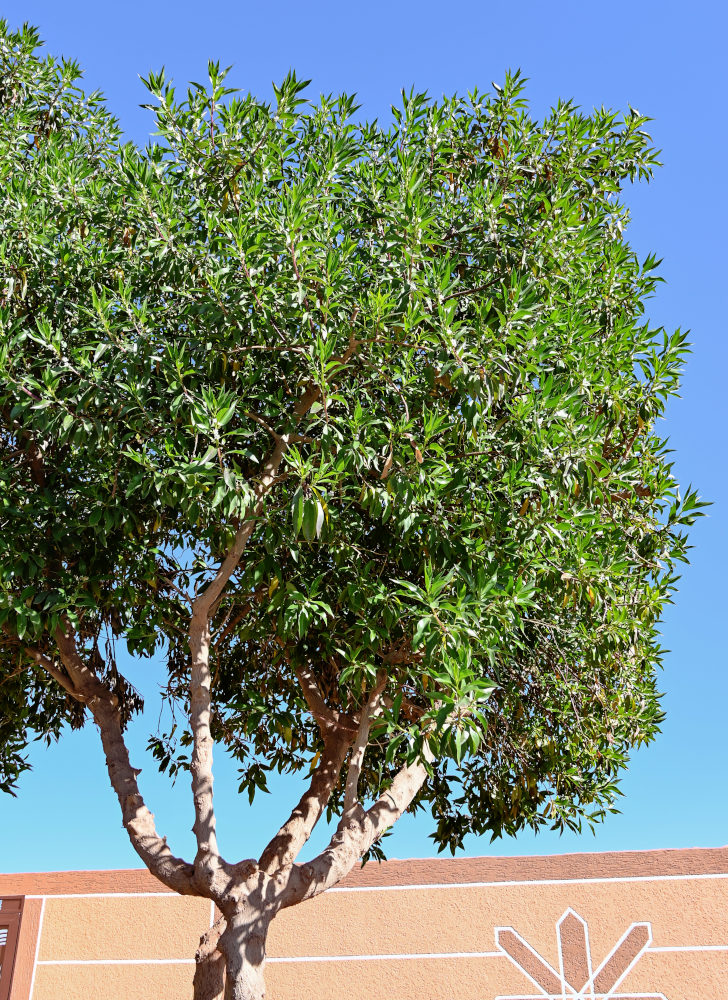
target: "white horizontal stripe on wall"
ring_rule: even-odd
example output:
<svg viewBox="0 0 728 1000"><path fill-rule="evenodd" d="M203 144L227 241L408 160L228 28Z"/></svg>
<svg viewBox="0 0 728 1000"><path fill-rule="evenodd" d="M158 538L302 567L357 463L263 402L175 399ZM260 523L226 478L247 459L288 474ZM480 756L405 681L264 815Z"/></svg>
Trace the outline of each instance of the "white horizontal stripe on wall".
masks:
<svg viewBox="0 0 728 1000"><path fill-rule="evenodd" d="M595 994L592 1000L668 1000L663 993L610 993L608 994ZM522 994L518 1000L545 1000L543 992L537 995L528 995ZM498 996L494 1000L513 1000L513 997Z"/></svg>
<svg viewBox="0 0 728 1000"><path fill-rule="evenodd" d="M342 962L361 961L387 961L429 959L435 959L442 960L466 958L498 958L503 957L501 952L451 952L449 953L421 953L399 954L326 956L273 957L266 959L266 964L287 963Z"/></svg>
<svg viewBox="0 0 728 1000"><path fill-rule="evenodd" d="M483 952L411 953L395 954L316 956L270 957L266 959L266 964L295 963L321 963L338 962L415 960L488 959L505 957L501 951ZM158 965L194 964L194 959L181 958L179 959L147 959L43 960L36 963L40 966L124 965ZM695 945L693 946L667 946L646 948L644 953L703 952L728 952L728 945Z"/></svg>
<svg viewBox="0 0 728 1000"><path fill-rule="evenodd" d="M728 879L728 873L693 874L643 876L597 877L565 879L544 879L491 881L456 883L422 883L395 885L336 887L326 890L326 895L333 893L381 892L456 889L521 887L526 886L547 886L640 883L645 882L664 882L697 880ZM141 898L150 897L179 898L179 894L172 892L99 892L87 893L27 894L24 898L33 899L127 898Z"/></svg>
<svg viewBox="0 0 728 1000"><path fill-rule="evenodd" d="M671 946L649 947L645 949L645 953L695 952L728 951L728 946L724 945L703 945L701 946Z"/></svg>
<svg viewBox="0 0 728 1000"><path fill-rule="evenodd" d="M384 892L413 890L487 888L535 886L549 886L609 883L658 882L715 879L728 879L728 873L708 874L695 874L648 876L596 877L577 879L545 879L455 883L431 883L403 885L366 886L354 887L336 887L326 890L326 893L363 892Z"/></svg>
<svg viewBox="0 0 728 1000"><path fill-rule="evenodd" d="M37 966L108 966L131 965L168 965L195 964L195 959L186 958L184 959L107 959L85 960L43 960L36 962Z"/></svg>
<svg viewBox="0 0 728 1000"><path fill-rule="evenodd" d="M28 894L24 897L27 899L39 899L43 900L66 899L97 898L147 898L151 897L178 898L192 898L190 897L181 897L178 893L171 891L165 892L109 892L87 893Z"/></svg>

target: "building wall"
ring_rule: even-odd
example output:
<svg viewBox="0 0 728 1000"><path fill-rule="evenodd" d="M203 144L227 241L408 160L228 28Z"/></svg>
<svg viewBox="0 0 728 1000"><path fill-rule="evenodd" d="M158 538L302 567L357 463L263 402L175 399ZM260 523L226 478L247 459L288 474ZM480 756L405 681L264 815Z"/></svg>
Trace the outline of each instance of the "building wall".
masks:
<svg viewBox="0 0 728 1000"><path fill-rule="evenodd" d="M270 1000L538 1000L726 1000L728 991L728 848L524 858L391 861L367 866L319 898L283 912L271 925L266 975ZM214 916L209 901L172 895L144 871L0 875L0 897L24 897L10 1000L190 1000L196 944Z"/></svg>

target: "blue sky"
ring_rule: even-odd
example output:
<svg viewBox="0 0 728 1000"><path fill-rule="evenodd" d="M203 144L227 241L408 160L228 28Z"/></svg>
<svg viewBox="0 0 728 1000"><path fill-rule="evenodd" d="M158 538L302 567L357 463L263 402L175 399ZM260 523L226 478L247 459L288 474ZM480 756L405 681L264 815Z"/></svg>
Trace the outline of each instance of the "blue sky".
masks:
<svg viewBox="0 0 728 1000"><path fill-rule="evenodd" d="M695 484L713 505L694 530L692 562L664 622L664 645L670 649L662 679L667 720L657 744L636 755L623 784L622 813L604 823L595 836L524 835L509 841L468 840L466 854L523 854L719 845L728 842L727 750L728 664L723 633L728 555L728 394L724 387L728 366L725 317L728 312L725 237L728 230L725 55L728 9L716 0L637 0L606 3L467 0L449 4L422 0L369 0L365 3L226 0L195 5L185 0L132 0L108 5L89 0L3 0L0 13L14 25L26 20L38 25L51 53L77 58L85 69L86 87L102 89L130 138L142 143L151 125L138 75L163 66L178 83L204 78L208 58L234 65L230 84L266 97L291 67L312 81L313 92L357 91L364 116L385 118L401 87L413 86L436 95L490 85L518 66L528 78L533 112L541 114L560 97L572 97L583 106L635 107L654 118L651 130L665 165L654 182L627 193L634 214L629 238L642 257L651 251L665 259L660 273L667 280L649 306L650 320L667 328L691 328L694 351L683 385L683 397L671 406L664 430L672 439L680 481ZM1 867L6 871L138 867L107 780L96 733L90 727L51 748L33 747L33 772L24 777L18 799L0 798ZM280 780L252 811L236 791L235 769L218 756L216 790L221 846L230 860L256 855L301 793L297 780ZM143 768L142 788L163 832L177 852L192 856L191 801L184 777L172 790L143 753L148 728L156 724L158 705L154 670L133 665L132 678L147 697L148 712L130 732L132 759ZM435 853L422 815L402 820L386 845L390 857L428 856ZM322 846L323 831L314 838L313 848Z"/></svg>

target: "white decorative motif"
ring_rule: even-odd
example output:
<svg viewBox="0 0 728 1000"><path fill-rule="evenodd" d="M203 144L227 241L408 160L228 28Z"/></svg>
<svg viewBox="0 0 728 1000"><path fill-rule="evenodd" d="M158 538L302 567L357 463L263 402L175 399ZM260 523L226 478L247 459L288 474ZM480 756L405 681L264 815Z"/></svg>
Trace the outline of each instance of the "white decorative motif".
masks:
<svg viewBox="0 0 728 1000"><path fill-rule="evenodd" d="M510 960L539 992L497 997L496 1000L667 1000L663 993L617 993L617 989L652 943L651 925L646 922L637 922L630 925L598 967L593 970L588 924L575 910L568 908L555 925L559 959L559 970L554 969L513 927L495 927L495 941L499 952Z"/></svg>

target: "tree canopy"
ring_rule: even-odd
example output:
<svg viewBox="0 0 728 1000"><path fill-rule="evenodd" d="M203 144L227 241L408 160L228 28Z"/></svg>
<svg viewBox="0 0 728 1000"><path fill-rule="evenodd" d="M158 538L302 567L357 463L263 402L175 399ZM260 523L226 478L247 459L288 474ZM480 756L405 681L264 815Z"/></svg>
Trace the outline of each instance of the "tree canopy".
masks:
<svg viewBox="0 0 728 1000"><path fill-rule="evenodd" d="M687 551L686 529L702 506L692 490L681 496L657 422L679 383L687 336L651 327L644 305L659 280L654 256L641 262L625 240L624 184L650 177L657 159L640 112L583 111L561 100L541 122L530 115L518 72L491 91L438 100L405 92L388 122L359 122L353 96L305 98L307 83L290 73L269 103L230 90L220 66L180 95L160 72L146 79L156 135L146 149L127 142L100 95L81 92L77 64L40 57L34 29L0 33L0 778L9 792L24 768L27 741L96 720L119 798L141 795L113 754L141 700L117 667L116 648L168 661L167 697L190 721L173 732L152 734L151 747L163 771L192 770L199 854L175 889L214 893L201 874L216 856L211 790L211 743L235 756L251 801L271 770L300 771L311 787L291 853L274 839L258 865L270 873L291 865L322 812L342 817L329 857L353 824L366 829L346 858L381 852L380 837L403 809L431 811L436 845L455 850L469 833L511 834L525 826L577 827L611 810L631 748L653 739L662 718L658 696L659 620ZM153 871L161 854L124 813L132 842ZM382 819L382 803L404 774L415 786Z"/></svg>

